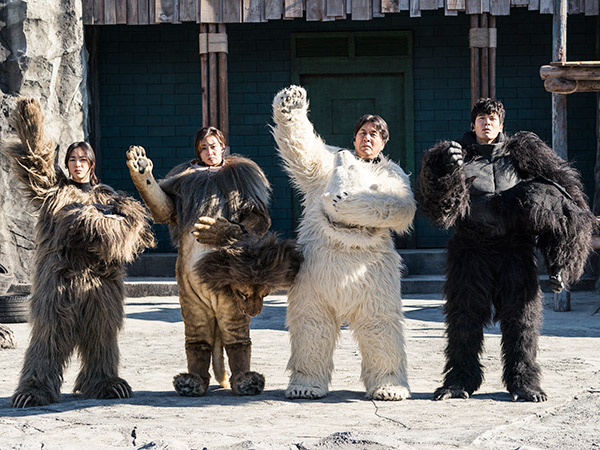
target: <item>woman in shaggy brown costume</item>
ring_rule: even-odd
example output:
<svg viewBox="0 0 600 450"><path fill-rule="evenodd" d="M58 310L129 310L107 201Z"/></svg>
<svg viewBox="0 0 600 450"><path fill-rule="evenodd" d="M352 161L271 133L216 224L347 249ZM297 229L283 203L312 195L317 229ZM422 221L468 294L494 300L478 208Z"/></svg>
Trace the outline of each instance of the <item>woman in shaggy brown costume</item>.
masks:
<svg viewBox="0 0 600 450"><path fill-rule="evenodd" d="M251 344L249 329L250 318L238 305L231 289L214 288L196 269L196 265L216 247L233 243L236 236L247 234L254 238L264 235L271 224L267 209L270 195L270 186L261 169L251 160L238 156L224 156L225 142L223 134L215 127L205 127L197 132L194 143L196 159L177 166L158 185L152 174L152 163L142 147L131 146L127 154L131 177L157 223L169 223L173 243L178 249L176 272L181 310L185 328L185 344L188 372L177 375L173 383L178 394L185 396L202 396L207 392L210 378L209 371L211 356L216 379L224 387L230 385L233 392L239 395L257 395L264 389L264 376L250 370ZM197 241L193 232L197 231L195 225L201 217L216 240L209 245L206 240ZM228 383L223 365L223 346L227 354L232 376ZM219 238L215 229L224 224L225 237ZM246 294L237 289L239 295Z"/></svg>
<svg viewBox="0 0 600 450"><path fill-rule="evenodd" d="M133 260L135 255L154 243L145 211L139 203L114 191L108 186L99 184L94 172L95 156L91 146L83 141L69 147L64 161L72 178L67 178L55 162L55 146L44 133L44 119L39 103L32 99L20 99L12 120L20 141L15 140L3 150L12 160L14 172L25 188L26 195L40 211L35 231L36 251L30 307L31 336L18 387L12 398L12 406L19 408L44 405L59 401L64 369L74 349L78 350L81 361L81 369L73 389L86 398L128 398L132 392L128 383L118 376L119 354L117 336L123 322L124 310L124 264Z"/></svg>

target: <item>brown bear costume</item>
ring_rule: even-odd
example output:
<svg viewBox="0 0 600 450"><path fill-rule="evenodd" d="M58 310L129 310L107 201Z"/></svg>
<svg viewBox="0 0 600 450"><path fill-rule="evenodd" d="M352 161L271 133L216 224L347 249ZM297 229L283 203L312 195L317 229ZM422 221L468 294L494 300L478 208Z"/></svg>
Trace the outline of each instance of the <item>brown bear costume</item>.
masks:
<svg viewBox="0 0 600 450"><path fill-rule="evenodd" d="M36 251L30 305L31 336L18 386L12 400L12 407L27 407L43 405L59 401L64 369L74 349L78 350L82 367L73 389L87 398L127 398L132 392L128 383L118 376L119 353L117 339L124 318L124 265L134 259L135 255L154 244L146 212L140 204L102 184L93 184L87 192L69 179L55 163L55 146L44 133L44 117L39 103L32 99L20 99L12 118L12 123L20 139L10 143L2 150L11 158L14 173L23 184L27 196L40 211L35 231Z"/></svg>

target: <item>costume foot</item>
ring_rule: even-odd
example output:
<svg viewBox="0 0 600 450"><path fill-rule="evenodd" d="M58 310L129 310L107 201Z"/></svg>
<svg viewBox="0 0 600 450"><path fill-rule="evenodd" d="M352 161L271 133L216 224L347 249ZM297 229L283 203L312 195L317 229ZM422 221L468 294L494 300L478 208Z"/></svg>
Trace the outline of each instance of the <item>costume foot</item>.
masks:
<svg viewBox="0 0 600 450"><path fill-rule="evenodd" d="M124 379L117 377L110 377L98 383L92 388L88 390L81 390L82 395L86 398L109 399L121 399L130 398L132 394L132 390L129 384Z"/></svg>
<svg viewBox="0 0 600 450"><path fill-rule="evenodd" d="M278 112L284 115L284 116L289 115L295 110L302 109L306 109L308 106L308 102L306 96L306 92L302 87L293 85L280 91L275 97L273 103L273 109Z"/></svg>
<svg viewBox="0 0 600 450"><path fill-rule="evenodd" d="M384 385L386 386L380 386L376 388L371 392L367 392L366 397L370 399L378 400L391 401L397 401L404 400L410 397L410 392L408 388L404 386Z"/></svg>
<svg viewBox="0 0 600 450"><path fill-rule="evenodd" d="M56 402L46 393L41 390L33 389L28 391L18 391L12 396L11 403L11 407L16 408L24 408L47 405Z"/></svg>
<svg viewBox="0 0 600 450"><path fill-rule="evenodd" d="M205 395L208 390L209 380L204 380L195 374L187 373L182 373L175 376L173 380L173 385L176 391L180 396L197 397Z"/></svg>
<svg viewBox="0 0 600 450"><path fill-rule="evenodd" d="M547 394L540 388L521 388L510 392L512 396L513 401L520 401L518 400L533 402L543 402L547 400Z"/></svg>
<svg viewBox="0 0 600 450"><path fill-rule="evenodd" d="M296 399L300 398L305 399L316 399L321 398L327 395L327 389L317 386L311 386L299 385L295 384L293 385L289 385L285 393L286 397L292 399Z"/></svg>
<svg viewBox="0 0 600 450"><path fill-rule="evenodd" d="M467 391L460 387L439 387L434 393L434 400L438 401L443 400L450 398L459 398L468 399L470 395Z"/></svg>
<svg viewBox="0 0 600 450"><path fill-rule="evenodd" d="M230 378L230 383L232 391L236 394L242 396L257 395L263 392L265 384L265 379L263 375L259 373L251 371L237 374Z"/></svg>

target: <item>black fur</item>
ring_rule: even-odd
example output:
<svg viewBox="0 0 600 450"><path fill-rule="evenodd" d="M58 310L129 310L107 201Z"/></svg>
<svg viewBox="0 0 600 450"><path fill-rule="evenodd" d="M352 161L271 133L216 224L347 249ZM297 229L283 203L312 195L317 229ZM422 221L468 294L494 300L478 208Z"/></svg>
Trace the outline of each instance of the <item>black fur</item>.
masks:
<svg viewBox="0 0 600 450"><path fill-rule="evenodd" d="M470 223L470 179L465 178L464 165L453 168L447 164L446 151L451 142L439 142L424 155L418 185L422 209L434 222L445 227L456 226L456 233L448 243L447 277L444 288L447 337L445 376L443 385L434 394L435 399L458 397L466 398L479 388L483 380L483 367L479 361L483 346L483 328L493 320L499 321L502 333L503 381L515 400L545 401L546 395L540 386L541 372L536 360L542 308L534 247L539 246L551 274L560 272L565 282L572 283L578 280L582 273L591 248L591 235L594 224L577 171L560 158L533 133L522 132L504 141L498 154L510 160L521 181L514 187L490 196L486 207L494 218L499 218L502 232L488 230ZM477 158L476 146L468 146L464 149L465 165ZM492 306L496 312L492 318Z"/></svg>

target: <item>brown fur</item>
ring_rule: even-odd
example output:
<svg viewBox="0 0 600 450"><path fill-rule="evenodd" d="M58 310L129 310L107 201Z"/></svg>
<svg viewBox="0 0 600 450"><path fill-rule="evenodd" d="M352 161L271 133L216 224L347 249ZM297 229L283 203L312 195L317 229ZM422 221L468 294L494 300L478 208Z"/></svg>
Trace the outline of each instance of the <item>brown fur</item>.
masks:
<svg viewBox="0 0 600 450"><path fill-rule="evenodd" d="M274 233L270 233L261 239L257 239L247 235L231 245L220 248L211 252L198 261L196 268L198 275L202 281L210 286L212 290L224 292L235 298L241 311L250 316L254 316L260 313L264 297L277 288L289 287L292 283L303 259L302 255L293 240L280 240Z"/></svg>
<svg viewBox="0 0 600 450"><path fill-rule="evenodd" d="M87 193L72 185L60 168L53 166L56 151L43 131L43 116L39 103L32 99L20 99L12 119L20 140L12 142L3 151L12 159L14 173L24 185L28 195L39 208L39 216L35 231L36 251L30 306L31 336L18 387L12 399L12 407L25 407L49 404L59 400L64 370L73 352L77 348L81 361L81 369L73 389L86 397L104 398L127 397L131 395L131 389L125 380L118 377L119 354L117 336L123 322L124 276L124 263L132 261L135 255L154 244L146 212L138 202L100 184ZM125 218L120 220L108 216L95 206L109 208L111 212Z"/></svg>

